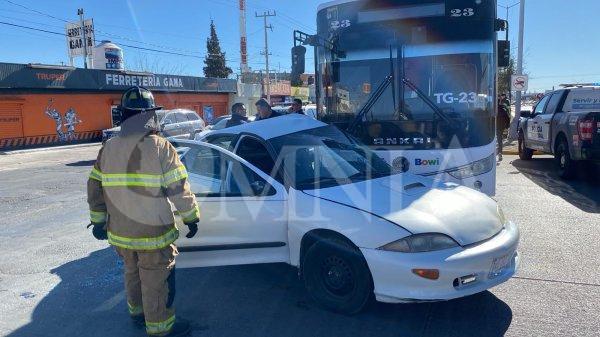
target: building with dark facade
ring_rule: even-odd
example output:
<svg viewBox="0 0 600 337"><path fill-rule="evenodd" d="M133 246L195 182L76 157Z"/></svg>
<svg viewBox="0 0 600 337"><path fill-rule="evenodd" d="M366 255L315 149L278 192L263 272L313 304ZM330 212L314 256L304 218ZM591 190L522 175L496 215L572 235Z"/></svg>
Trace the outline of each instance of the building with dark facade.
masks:
<svg viewBox="0 0 600 337"><path fill-rule="evenodd" d="M120 97L125 89L137 85L145 87L153 91L157 103L166 109L185 108L193 110L206 120L227 114L230 94L237 91L236 80L145 73L125 71L100 70L30 64L0 63L0 150L48 144L63 144L98 140L101 136L101 131L113 126L113 111L120 103Z"/></svg>

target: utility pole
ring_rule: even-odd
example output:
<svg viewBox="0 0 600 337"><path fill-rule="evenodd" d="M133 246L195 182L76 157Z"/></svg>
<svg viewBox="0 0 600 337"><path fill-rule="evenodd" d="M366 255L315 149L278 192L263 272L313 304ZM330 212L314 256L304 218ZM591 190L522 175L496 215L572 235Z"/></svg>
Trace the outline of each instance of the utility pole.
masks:
<svg viewBox="0 0 600 337"><path fill-rule="evenodd" d="M78 14L80 18L80 23L82 30L83 41L84 51L84 68L87 69L88 67L88 62L87 64L88 59L87 44L87 39L84 21L84 12L83 8L79 8L78 10Z"/></svg>
<svg viewBox="0 0 600 337"><path fill-rule="evenodd" d="M523 75L523 56L524 30L525 0L521 0L520 3L519 31L518 48L517 75ZM515 116L511 124L509 132L509 137L512 141L517 138L517 124L520 117L521 112L521 108L522 92L517 90L516 95Z"/></svg>
<svg viewBox="0 0 600 337"><path fill-rule="evenodd" d="M240 43L241 71L242 75L249 72L249 69L247 61L247 46L246 23L246 0L239 0L239 5L240 15L239 19L240 29Z"/></svg>
<svg viewBox="0 0 600 337"><path fill-rule="evenodd" d="M258 15L258 13L255 13L255 17L262 17L264 21L264 39L265 47L264 52L266 64L266 90L267 100L271 103L270 85L269 62L268 40L268 36L267 29L273 30L273 26L267 23L267 17L271 17L276 16L276 12L271 13L271 11L264 11L262 15Z"/></svg>

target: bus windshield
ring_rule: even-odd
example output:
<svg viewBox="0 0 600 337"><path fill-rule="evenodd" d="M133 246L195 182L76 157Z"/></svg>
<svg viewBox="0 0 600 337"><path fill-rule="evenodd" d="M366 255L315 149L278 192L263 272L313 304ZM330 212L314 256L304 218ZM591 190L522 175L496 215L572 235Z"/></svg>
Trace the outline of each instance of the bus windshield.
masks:
<svg viewBox="0 0 600 337"><path fill-rule="evenodd" d="M319 13L319 34L333 45L335 50L318 46L317 53L318 58L317 71L321 120L343 127L352 124L357 114L388 76L392 75L392 82L382 91L354 129L354 135L365 143L379 149L438 149L476 147L491 143L494 138L494 34L487 36L473 28L474 23L485 24L490 20L470 21L471 27L461 30L464 21L454 22L454 33L450 36L443 28L448 25L443 5L437 16L416 20L389 20L393 9L375 10L367 7L368 2L357 2L331 7ZM420 8L412 7L397 13L410 13L417 16ZM433 15L436 9L431 5L421 10L428 15ZM408 80L417 90L402 83L402 79ZM453 122L449 123L443 116L449 117Z"/></svg>

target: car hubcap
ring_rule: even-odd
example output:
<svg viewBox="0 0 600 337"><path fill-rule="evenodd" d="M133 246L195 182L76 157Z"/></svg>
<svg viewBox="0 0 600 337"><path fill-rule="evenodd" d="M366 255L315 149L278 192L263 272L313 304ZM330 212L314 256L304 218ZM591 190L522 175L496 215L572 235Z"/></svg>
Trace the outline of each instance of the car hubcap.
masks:
<svg viewBox="0 0 600 337"><path fill-rule="evenodd" d="M561 167L564 167L566 162L566 157L564 153L565 152L561 153L560 161Z"/></svg>
<svg viewBox="0 0 600 337"><path fill-rule="evenodd" d="M339 296L343 296L349 293L353 289L354 285L352 271L348 263L343 259L337 256L333 255L323 261L322 268L322 279L327 290L333 294Z"/></svg>

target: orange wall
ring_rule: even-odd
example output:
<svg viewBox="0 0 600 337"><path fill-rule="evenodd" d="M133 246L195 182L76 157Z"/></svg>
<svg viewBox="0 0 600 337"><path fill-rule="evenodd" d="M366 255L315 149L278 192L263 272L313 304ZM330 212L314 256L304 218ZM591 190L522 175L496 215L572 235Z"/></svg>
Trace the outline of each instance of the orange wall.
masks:
<svg viewBox="0 0 600 337"><path fill-rule="evenodd" d="M56 109L62 117L72 107L81 123L76 125L76 132L82 132L100 130L112 127L111 122L111 106L119 104L121 93L53 93L15 94L5 95L0 93L0 103L4 101L19 102L22 106L22 128L24 137L56 134L55 121L44 113L51 99L52 101L52 108ZM228 103L228 94L159 93L155 93L157 104L163 106L167 109L178 108L188 108L196 111L202 116L203 106L209 105L213 107L215 117L226 114Z"/></svg>

